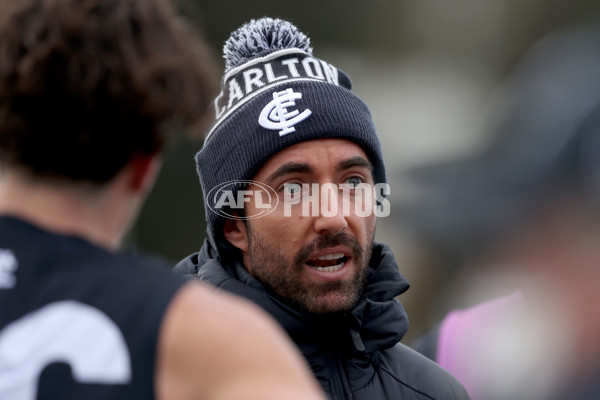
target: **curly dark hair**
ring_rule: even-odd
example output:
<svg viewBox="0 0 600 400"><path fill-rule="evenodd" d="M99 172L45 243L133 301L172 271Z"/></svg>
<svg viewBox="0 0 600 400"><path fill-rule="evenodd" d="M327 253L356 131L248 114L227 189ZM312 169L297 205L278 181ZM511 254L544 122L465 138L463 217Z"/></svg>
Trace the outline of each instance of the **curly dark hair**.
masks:
<svg viewBox="0 0 600 400"><path fill-rule="evenodd" d="M216 89L214 57L198 33L179 16L168 0L0 0L0 162L25 169L39 177L103 183L109 180L136 154L150 154L162 150L174 121L190 128L202 120Z"/></svg>

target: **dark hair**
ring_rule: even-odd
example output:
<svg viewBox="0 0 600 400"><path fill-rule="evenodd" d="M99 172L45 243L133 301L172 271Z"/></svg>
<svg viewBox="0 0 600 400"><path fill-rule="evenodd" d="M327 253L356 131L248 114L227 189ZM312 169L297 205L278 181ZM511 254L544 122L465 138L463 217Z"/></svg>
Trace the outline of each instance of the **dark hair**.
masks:
<svg viewBox="0 0 600 400"><path fill-rule="evenodd" d="M108 181L136 154L151 154L162 149L167 138L167 128L173 120L191 127L202 119L216 88L214 60L198 33L191 29L166 0L0 0L0 162L27 169L38 177L102 183Z"/></svg>

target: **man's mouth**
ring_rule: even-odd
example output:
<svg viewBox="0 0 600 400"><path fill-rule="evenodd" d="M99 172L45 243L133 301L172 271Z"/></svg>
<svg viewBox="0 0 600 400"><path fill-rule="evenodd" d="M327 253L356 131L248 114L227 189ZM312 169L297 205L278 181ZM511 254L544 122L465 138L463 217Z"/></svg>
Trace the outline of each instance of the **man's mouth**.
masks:
<svg viewBox="0 0 600 400"><path fill-rule="evenodd" d="M306 260L306 264L315 269L319 271L328 272L334 272L340 270L344 265L349 258L343 253L339 252L327 254L307 261Z"/></svg>

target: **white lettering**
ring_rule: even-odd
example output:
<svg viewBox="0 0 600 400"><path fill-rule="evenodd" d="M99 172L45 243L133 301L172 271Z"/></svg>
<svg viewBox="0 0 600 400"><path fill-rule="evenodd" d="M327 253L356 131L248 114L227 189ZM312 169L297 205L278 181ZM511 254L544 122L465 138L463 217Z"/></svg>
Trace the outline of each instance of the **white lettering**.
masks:
<svg viewBox="0 0 600 400"><path fill-rule="evenodd" d="M233 104L235 99L240 100L242 99L244 95L241 88L238 83L235 79L232 79L229 83L229 99L227 107L229 110Z"/></svg>
<svg viewBox="0 0 600 400"><path fill-rule="evenodd" d="M245 83L246 94L249 94L253 90L252 85L256 85L257 89L265 85L265 83L261 81L263 74L262 70L257 68L253 68L243 72L244 79Z"/></svg>
<svg viewBox="0 0 600 400"><path fill-rule="evenodd" d="M296 64L300 61L296 58L291 58L282 61L282 64L288 67L290 74L294 77L300 77L300 75L297 69Z"/></svg>
<svg viewBox="0 0 600 400"><path fill-rule="evenodd" d="M321 192L320 207L321 215L325 217L334 217L338 212L337 186L331 183L326 183L321 186Z"/></svg>
<svg viewBox="0 0 600 400"><path fill-rule="evenodd" d="M295 205L300 203L302 199L302 195L305 187L304 185L298 190L298 183L285 183L284 186L283 191L286 195L284 198L284 217L291 217L291 206Z"/></svg>
<svg viewBox="0 0 600 400"><path fill-rule="evenodd" d="M303 189L302 204L302 216L314 216L318 215L319 211L319 199L320 193L319 188L319 184L316 183L310 184L310 190L309 188L309 184L305 183L306 184L302 184ZM307 196L303 194L308 193Z"/></svg>
<svg viewBox="0 0 600 400"><path fill-rule="evenodd" d="M375 215L378 217L388 217L390 214L390 202L386 197L391 193L389 184L385 183L379 183L375 185L375 195L378 206L375 207Z"/></svg>
<svg viewBox="0 0 600 400"><path fill-rule="evenodd" d="M338 76L338 69L333 66L321 60L321 65L322 65L325 76L328 82L337 85L339 85Z"/></svg>
<svg viewBox="0 0 600 400"><path fill-rule="evenodd" d="M373 189L371 185L365 183L361 183L355 186L355 214L359 217L368 217L372 215L374 211L373 197Z"/></svg>
<svg viewBox="0 0 600 400"><path fill-rule="evenodd" d="M339 187L342 192L342 199L343 197L342 206L342 211L344 216L349 216L350 214L350 204L351 198L354 188L354 186L350 184L346 183L343 183L339 185Z"/></svg>
<svg viewBox="0 0 600 400"><path fill-rule="evenodd" d="M37 384L39 376L46 366L56 362L66 362L71 367L74 380L81 383L98 384L125 384L131 381L131 362L127 345L117 325L101 311L88 305L74 301L62 301L49 304L7 325L0 333L0 399L33 400L37 397Z"/></svg>
<svg viewBox="0 0 600 400"><path fill-rule="evenodd" d="M272 68L272 64L268 63L264 65L264 66L268 82L271 83L275 81L287 78L287 75L275 76Z"/></svg>
<svg viewBox="0 0 600 400"><path fill-rule="evenodd" d="M321 69L320 63L316 60L312 58L308 57L302 61L302 64L304 68L307 75L313 78L322 79L324 80L325 78ZM314 72L312 67L310 66L314 67Z"/></svg>
<svg viewBox="0 0 600 400"><path fill-rule="evenodd" d="M259 209L269 209L271 206L270 202L269 195L270 194L266 193L268 202L267 203L263 203L263 199L262 197L263 191L256 191L254 192L255 198L255 207Z"/></svg>
<svg viewBox="0 0 600 400"><path fill-rule="evenodd" d="M216 209L221 209L225 206L232 208L236 208L236 201L233 195L233 192L229 190L222 192L215 206Z"/></svg>
<svg viewBox="0 0 600 400"><path fill-rule="evenodd" d="M216 99L214 100L215 114L215 118L218 119L221 117L226 110L226 108L220 109L220 105L219 104L221 100L224 95L224 92L220 92Z"/></svg>
<svg viewBox="0 0 600 400"><path fill-rule="evenodd" d="M253 193L253 191L249 190L238 190L237 193L237 201L236 208L241 209L245 208L244 207L244 203L249 202L250 202L250 198L249 198Z"/></svg>
<svg viewBox="0 0 600 400"><path fill-rule="evenodd" d="M305 183L301 185L302 189L297 189L292 192L289 188L301 187L297 182L284 185L284 191L286 195L284 199L284 217L292 217L292 205L302 204L301 217L314 217L320 215L327 217L336 216L340 211L340 201L342 202L341 209L342 215L346 217L354 215L362 218L371 216L382 217L390 216L390 202L384 197L390 193L389 185L384 183L373 186L366 183L361 183L357 185L352 185L344 183L337 185L330 183L326 183L321 186L316 183L311 184ZM377 206L376 199L381 206Z"/></svg>

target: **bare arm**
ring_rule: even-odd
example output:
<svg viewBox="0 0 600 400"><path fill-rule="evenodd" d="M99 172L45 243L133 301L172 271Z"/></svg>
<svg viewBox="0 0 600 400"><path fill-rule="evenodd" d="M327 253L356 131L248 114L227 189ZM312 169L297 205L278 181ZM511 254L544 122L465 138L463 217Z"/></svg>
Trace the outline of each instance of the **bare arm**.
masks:
<svg viewBox="0 0 600 400"><path fill-rule="evenodd" d="M191 399L238 400L325 399L301 355L285 335L279 326L254 305L213 288L192 281L178 293L167 311L160 334L157 373L157 399Z"/></svg>

